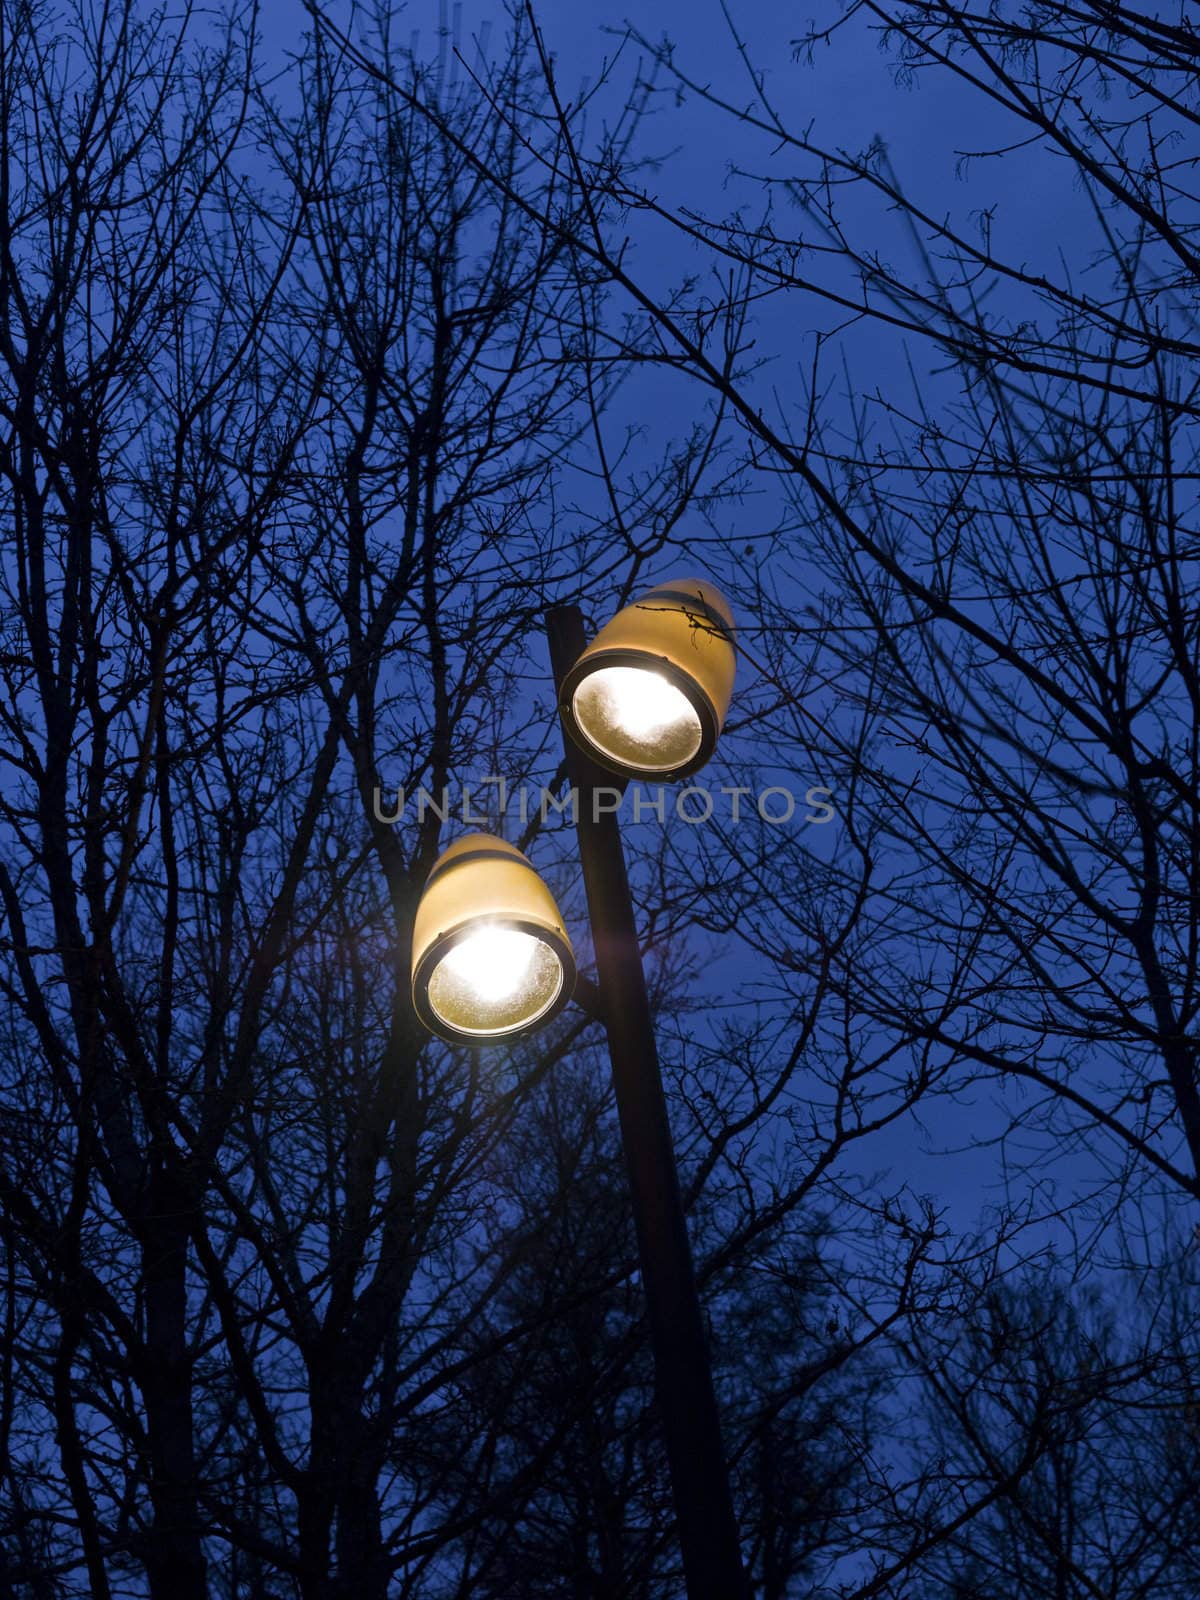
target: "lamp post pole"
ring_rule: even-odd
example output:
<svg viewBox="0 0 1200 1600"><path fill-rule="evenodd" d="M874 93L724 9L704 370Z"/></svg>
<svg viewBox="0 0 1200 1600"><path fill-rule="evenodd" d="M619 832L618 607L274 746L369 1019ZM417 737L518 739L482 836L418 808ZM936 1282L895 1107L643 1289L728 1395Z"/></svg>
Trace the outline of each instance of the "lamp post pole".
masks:
<svg viewBox="0 0 1200 1600"><path fill-rule="evenodd" d="M664 1434L689 1600L746 1600L748 1594L723 1451L709 1355L693 1267L619 827L613 811L597 814L592 795L597 787L613 788L618 782L592 762L563 730L568 779L577 794L576 827L598 971L601 1011L607 1038L652 1340L656 1392ZM546 621L556 687L582 651L586 642L580 610L568 605L549 610Z"/></svg>

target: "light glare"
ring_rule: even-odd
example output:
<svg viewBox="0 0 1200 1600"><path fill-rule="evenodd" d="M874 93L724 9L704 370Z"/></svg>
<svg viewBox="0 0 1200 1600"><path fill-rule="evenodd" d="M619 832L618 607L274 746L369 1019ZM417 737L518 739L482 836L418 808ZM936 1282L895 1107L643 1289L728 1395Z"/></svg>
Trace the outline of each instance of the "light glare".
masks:
<svg viewBox="0 0 1200 1600"><path fill-rule="evenodd" d="M611 667L597 674L612 697L615 719L635 738L651 737L691 712L685 696L659 673L639 668Z"/></svg>
<svg viewBox="0 0 1200 1600"><path fill-rule="evenodd" d="M495 1004L513 997L527 981L539 941L528 933L497 926L483 926L473 931L451 949L443 959L443 964L457 978L468 984L482 1002Z"/></svg>

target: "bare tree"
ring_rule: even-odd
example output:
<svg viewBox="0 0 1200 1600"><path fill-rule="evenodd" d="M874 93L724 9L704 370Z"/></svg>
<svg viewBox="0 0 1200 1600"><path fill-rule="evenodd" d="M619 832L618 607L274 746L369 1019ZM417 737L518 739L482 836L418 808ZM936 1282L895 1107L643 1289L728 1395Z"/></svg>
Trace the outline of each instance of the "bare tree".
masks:
<svg viewBox="0 0 1200 1600"><path fill-rule="evenodd" d="M232 1548L302 1594L384 1593L414 1512L380 1477L401 1402L437 1357L439 1288L401 1315L417 1274L438 1259L487 1303L501 1263L453 1264L475 1164L521 1103L520 1078L484 1094L472 1065L423 1050L404 997L407 937L416 890L438 846L435 810L405 839L375 816L375 788L422 779L434 790L492 749L554 554L531 515L551 465L587 420L566 347L589 294L537 228L516 225L441 139L352 83L312 44L296 117L270 105L241 28L83 7L71 16L16 15L3 44L5 544L6 981L20 1117L6 1122L3 1179L10 1293L5 1468L12 1491L13 1583L106 1595L140 1579L155 1596L234 1592ZM458 100L461 134L515 174L521 145ZM519 93L518 54L503 69Z"/></svg>
<svg viewBox="0 0 1200 1600"><path fill-rule="evenodd" d="M490 776L558 782L554 716L530 683L547 599L626 595L669 544L682 511L725 493L714 424L672 443L665 467L636 450L616 404L620 381L641 365L641 335L607 305L611 275L571 242L596 204L581 188L526 23L471 68L414 59L378 15L370 70L316 26L281 80L258 62L250 22L86 5L0 9L0 536L4 548L0 832L5 1048L1 1145L0 1576L12 1595L358 1597L451 1593L499 1579L500 1528L516 1525L555 1588L585 1569L537 1521L572 1482L577 1539L605 1506L605 1555L591 1592L647 1594L670 1564L668 1528L624 1223L581 1212L573 1125L542 1123L552 1073L579 1070L586 1015L489 1058L436 1046L418 1031L406 993L415 898L453 818L442 796ZM805 1186L789 1183L767 1215L743 1182L752 1141L774 1101L736 1039L697 1058L677 999L689 942L660 882L663 842L638 866L661 1013L681 1030L668 1056L715 1326L737 1327L736 1274L793 1226L811 1255ZM805 1535L778 1421L801 1393L796 1371L745 1377L748 1350L727 1364L749 1532L789 1572ZM574 916L577 893L555 830L533 815L520 828ZM597 1191L616 1212L611 1125L584 1094L571 1115L596 1115ZM536 1271L559 1227L587 1256L585 1278ZM520 1417L550 1394L563 1395L563 1425L513 1442ZM637 103L601 140L616 164L632 162ZM536 1218L513 1208L535 1175L514 1165L531 1142L542 1152ZM724 1073L729 1103L714 1120L707 1099ZM596 1366L563 1367L565 1349L590 1349Z"/></svg>
<svg viewBox="0 0 1200 1600"><path fill-rule="evenodd" d="M1015 1250L1033 1262L1049 1228L1103 1284L1106 1252L1141 1206L1192 1207L1200 1191L1200 1098L1196 1039L1200 661L1196 552L1195 32L1186 23L1121 6L866 5L797 42L797 72L840 34L890 51L898 82L949 80L976 102L993 144L969 151L974 222L896 171L881 138L847 151L794 117L730 21L738 83L689 75L687 53L634 33L662 88L762 152L730 169L731 210L705 213L572 144L576 177L595 209L561 224L580 256L607 273L663 364L689 373L744 447L741 488L757 494L751 535L718 505L708 518L707 547L751 622L742 642L759 679L725 745L744 772L810 772L837 795L837 839L747 826L695 835L679 911L753 950L766 1037L758 1068L774 1108L800 1101L792 1176L777 1180L781 1207L810 1192L836 1196L840 1229L870 1228L856 1307L906 1371L908 1340L939 1317L984 1318ZM914 1113L954 1141L1000 1151L992 1171L1004 1194L986 1241L949 1235L930 1172L903 1176L887 1191L864 1170L872 1141L913 1125ZM990 1499L962 1504L936 1458L918 1455L881 1466L875 1504L884 1519L915 1489L920 1536L853 1576L830 1570L840 1594L908 1593L913 1564L942 1544L959 1552ZM1089 213L1074 250L1036 260L989 200L986 174L1007 197L1049 159L1066 164ZM688 281L666 301L637 246L666 232L691 250ZM753 338L765 326L802 379L778 386ZM1166 1572L1117 1580L1165 1594L1182 1579ZM571 130L546 46L542 61L566 139ZM1164 1357L1194 1375L1195 1351L1183 1340ZM1041 1452L1017 1455L1033 1495ZM622 235L605 228L603 205L622 206ZM814 330L807 348L786 341L795 328Z"/></svg>
<svg viewBox="0 0 1200 1600"><path fill-rule="evenodd" d="M1002 1591L1018 1596L1183 1596L1195 1587L1195 1482L1197 1437L1193 1414L1196 1364L1194 1252L1184 1250L1162 1264L1124 1273L1115 1283L1092 1277L1072 1282L1053 1268L1031 1281L997 1286L971 1324L943 1333L912 1353L929 1396L927 1419L961 1501L984 1501L979 1513L950 1540L933 1548L921 1581L948 1599Z"/></svg>

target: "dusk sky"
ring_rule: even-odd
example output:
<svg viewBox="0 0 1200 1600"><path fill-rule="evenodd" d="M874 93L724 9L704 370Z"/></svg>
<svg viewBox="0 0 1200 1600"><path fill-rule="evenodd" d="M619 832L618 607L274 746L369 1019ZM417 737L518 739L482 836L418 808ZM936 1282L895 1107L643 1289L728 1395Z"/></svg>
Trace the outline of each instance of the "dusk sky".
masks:
<svg viewBox="0 0 1200 1600"><path fill-rule="evenodd" d="M1187 7L1092 0L850 0L801 6L696 0L271 4L177 11L142 0L0 0L0 1600L1194 1600L1200 1585L1200 213L1200 35Z"/></svg>
<svg viewBox="0 0 1200 1600"><path fill-rule="evenodd" d="M718 0L648 0L634 14L599 0L534 8L565 103L591 91L604 71L609 77L588 115L591 130L620 115L648 59L627 33L632 27L654 46L669 40L679 73L738 107L751 104L751 66L785 124L824 148L856 156L881 139L897 182L929 215L948 217L965 236L978 237L985 207L998 253L1017 258L1032 274L1060 269L1086 278L1098 238L1093 211L1068 163L1034 148L1016 164L981 154L1008 146L1019 133L1016 122L948 75L900 74L875 22L860 14L807 54L798 45L810 29L832 27L843 7L721 6ZM763 364L751 381L764 406L785 413L804 404L817 330L825 333L822 416L835 434L854 406L879 398L904 407L937 394L945 364L925 346L791 291L759 302L753 316L754 357ZM742 209L755 221L766 203L760 178L788 179L800 162L769 136L702 102L658 68L659 89L634 148L662 159L638 181L667 211L721 216ZM1010 1190L1000 1149L982 1154L979 1141L999 1135L1007 1110L981 1090L969 1102L937 1100L872 1138L848 1158L858 1175L932 1199L955 1228L972 1230L985 1206L1029 1199L1035 1216L1044 1208L1021 1177ZM495 57L510 23L505 5L412 3L393 22L392 41L462 82L478 49ZM687 431L710 402L695 384L651 370L635 376L620 395L608 426L614 438L632 426L647 464ZM633 276L656 291L667 291L698 270L698 251L660 223L634 217L630 229ZM700 944L692 994L699 1008L727 1006L735 985L757 986L762 961L726 940ZM845 216L867 247L919 278L921 263L914 230L880 201L864 205L849 195ZM752 540L782 515L782 504L769 479L749 499L723 511L725 531ZM263 42L286 58L305 10L284 2L262 17ZM1044 1206L1056 1210L1067 1187L1094 1177L1091 1157L1078 1150L1069 1164L1060 1160ZM819 255L805 263L821 283L854 302L860 287L836 256L824 264ZM705 568L713 554L698 542L685 554L695 522L684 524L679 555L660 561L661 573ZM325 10L358 39L374 37L360 9L333 5ZM818 855L838 850L837 823L804 836ZM1021 302L1002 284L988 302L998 315L1018 316ZM1022 1247L1047 1238L1070 1245L1058 1222L1023 1235ZM784 191L771 199L783 233L798 216ZM535 644L529 692L545 689L545 660ZM733 719L753 683L753 668L742 662ZM798 608L810 601L797 566L788 578ZM651 819L630 834L635 842L658 829ZM822 774L786 772L783 777L817 784ZM671 823L686 855L692 831ZM748 755L761 775L765 751L758 745ZM727 740L715 766L737 759ZM750 643L757 619L738 616ZM739 55L730 22L734 20L746 47Z"/></svg>

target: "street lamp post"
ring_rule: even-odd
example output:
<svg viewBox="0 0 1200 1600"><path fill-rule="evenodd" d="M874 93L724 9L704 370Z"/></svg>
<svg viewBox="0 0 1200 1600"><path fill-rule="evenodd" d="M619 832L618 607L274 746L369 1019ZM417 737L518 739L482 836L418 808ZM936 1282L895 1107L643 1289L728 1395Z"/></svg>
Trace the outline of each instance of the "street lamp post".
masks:
<svg viewBox="0 0 1200 1600"><path fill-rule="evenodd" d="M655 1380L689 1600L745 1600L748 1595L722 1444L706 1336L693 1268L622 842L614 809L596 801L632 776L671 780L693 773L712 754L728 707L735 665L732 619L722 598L708 583L693 579L660 586L617 614L589 645L576 606L555 607L546 619L599 982L597 999L589 1003L606 1032L650 1328ZM478 833L456 840L440 856L426 881L414 926L412 978L414 1006L424 1025L452 1042L478 1045L513 1038L547 1022L573 995L586 993L555 898L522 853L498 837Z"/></svg>
<svg viewBox="0 0 1200 1600"><path fill-rule="evenodd" d="M693 1270L674 1153L621 838L615 814L594 806L594 790L613 782L563 730L568 777L576 793L575 820L597 965L602 1019L606 1031L652 1339L656 1388L669 1464L689 1600L741 1600L747 1592L720 1433L719 1419L703 1320ZM560 687L585 647L584 630L577 607L560 607L548 613L547 626L556 685Z"/></svg>

